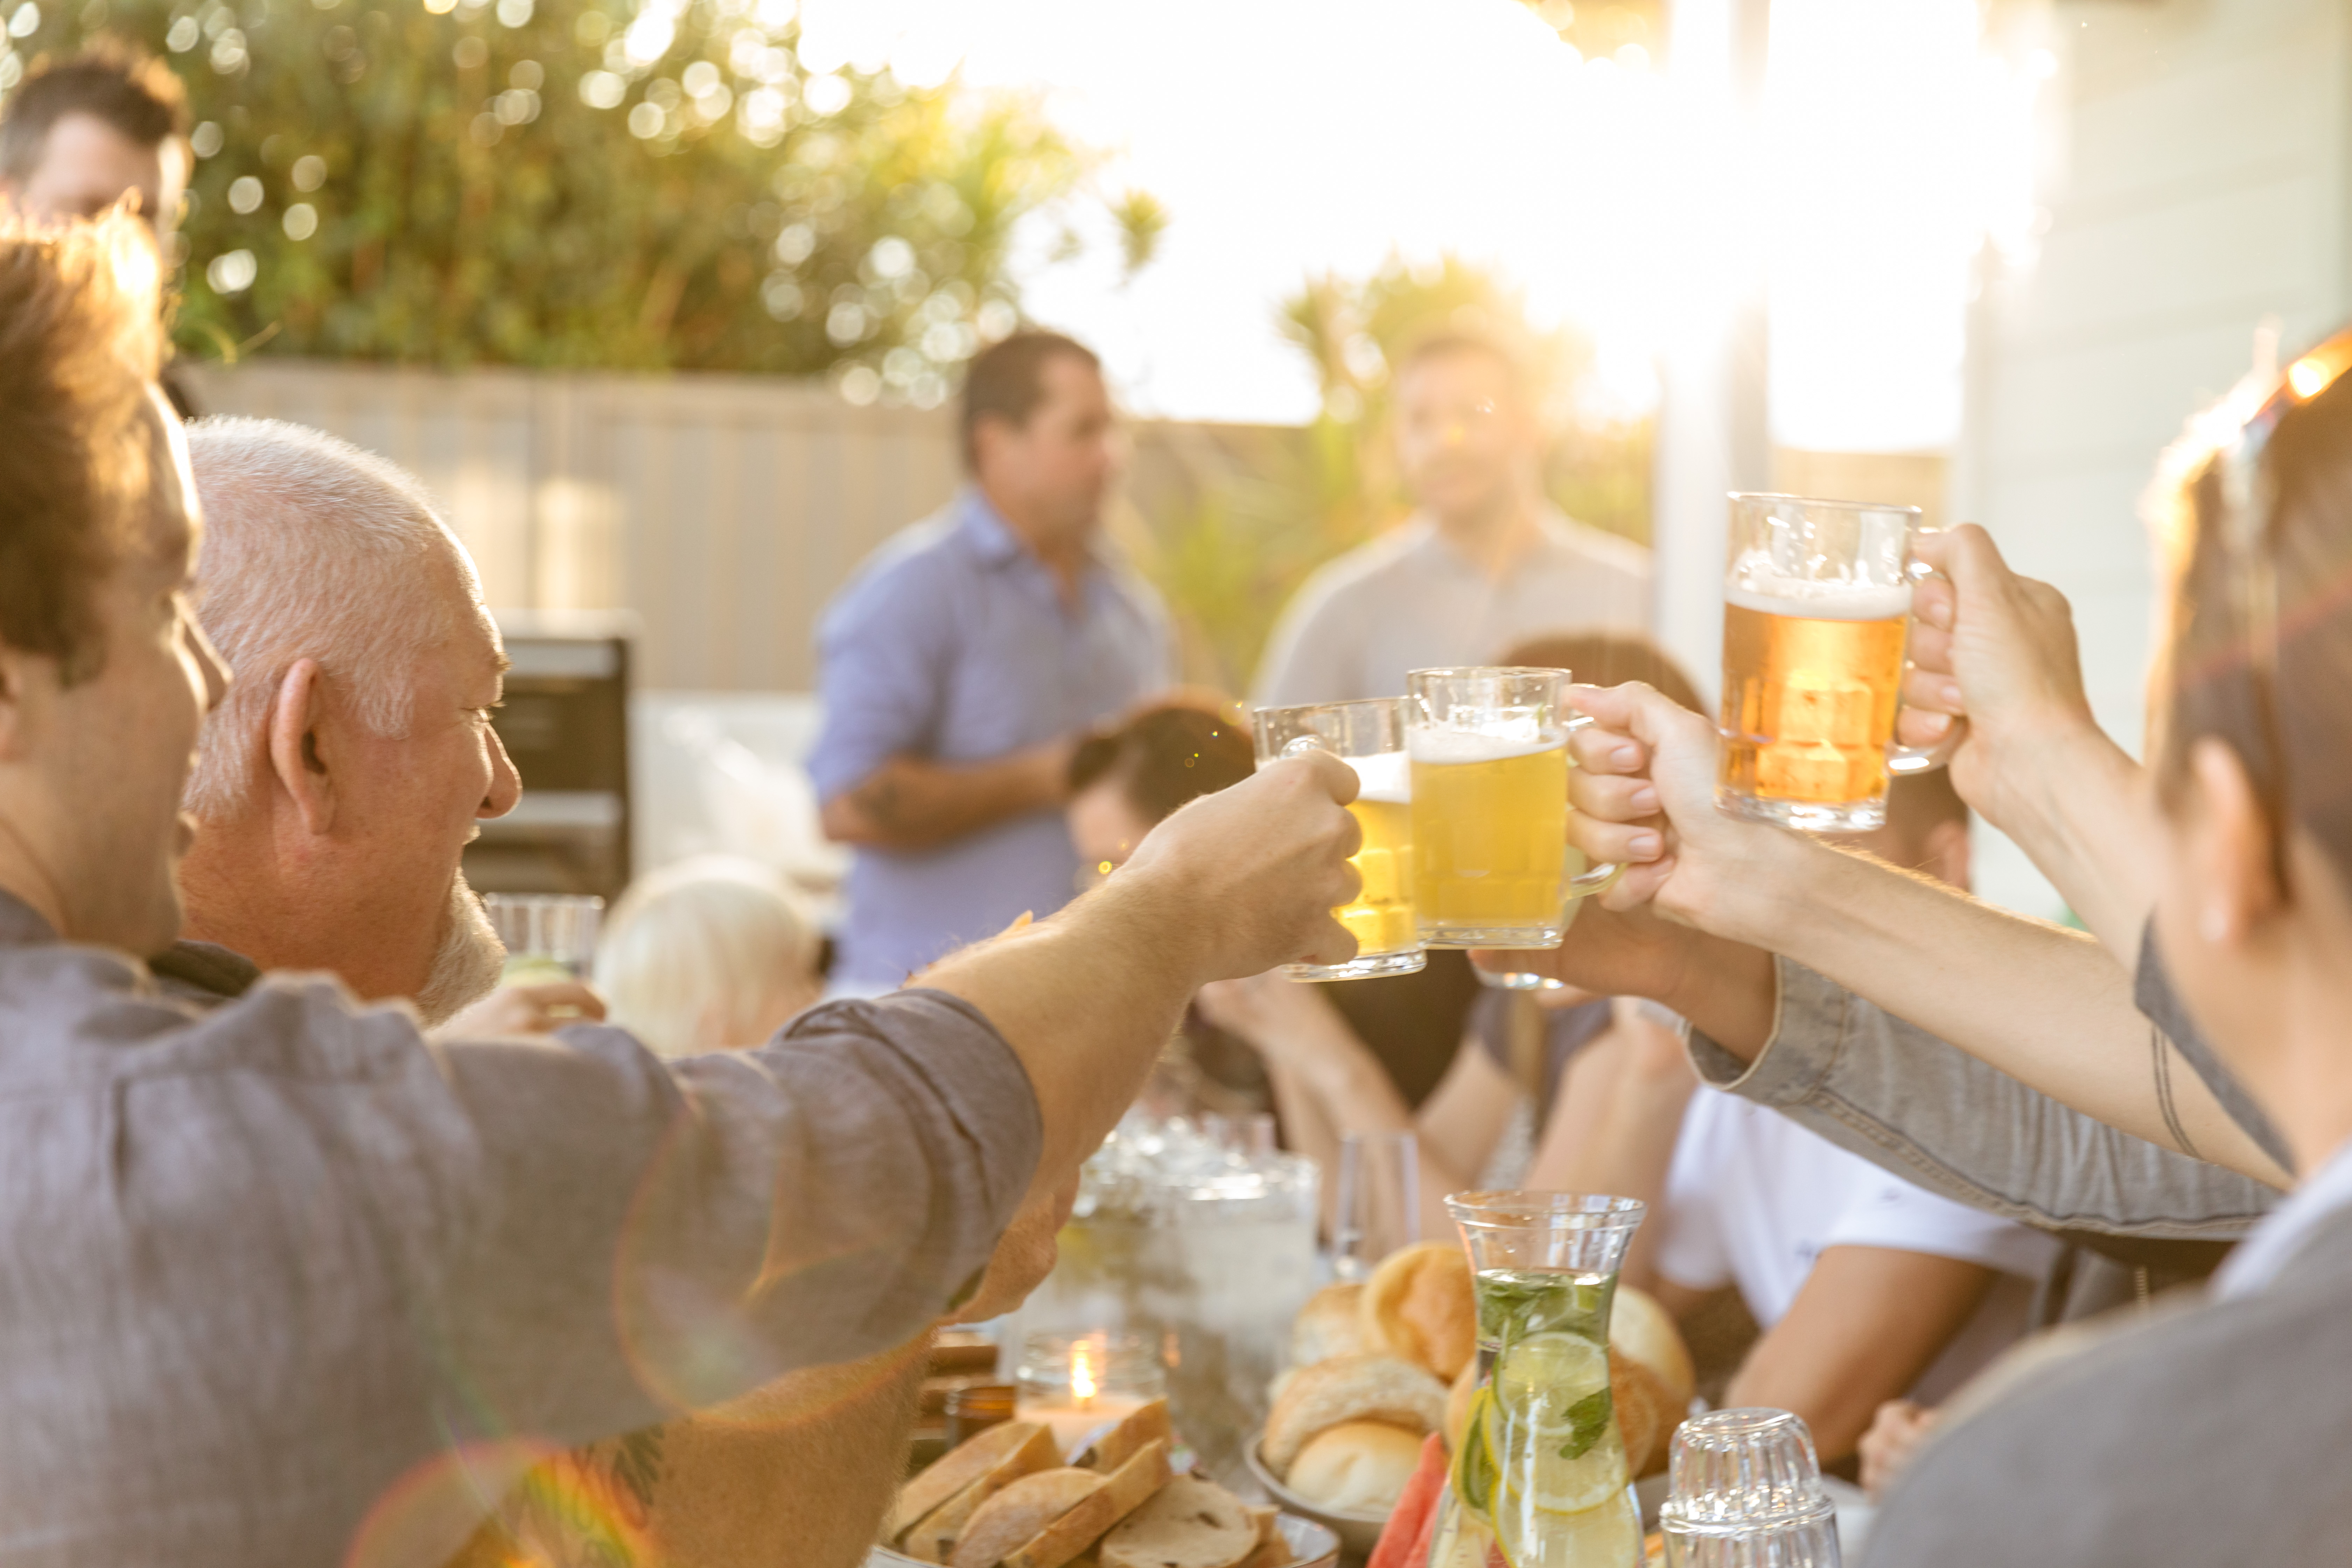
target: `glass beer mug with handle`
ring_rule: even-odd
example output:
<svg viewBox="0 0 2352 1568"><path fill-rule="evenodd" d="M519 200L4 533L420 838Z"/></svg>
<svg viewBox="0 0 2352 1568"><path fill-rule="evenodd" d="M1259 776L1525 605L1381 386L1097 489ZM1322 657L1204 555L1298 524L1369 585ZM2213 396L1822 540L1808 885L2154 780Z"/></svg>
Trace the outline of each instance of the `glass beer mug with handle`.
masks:
<svg viewBox="0 0 2352 1568"><path fill-rule="evenodd" d="M1427 1568L1636 1568L1643 1560L1643 1531L1611 1391L1608 1352L1610 1317L1618 1272L1645 1205L1623 1197L1525 1191L1454 1194L1445 1202L1463 1236L1474 1270L1479 1343L1477 1378L1435 1521Z"/></svg>
<svg viewBox="0 0 2352 1568"><path fill-rule="evenodd" d="M1864 831L1884 826L1889 776L1940 766L1948 748L1926 751L1895 746L1893 738L1906 663L1913 585L1927 570L1913 554L1913 542L1923 531L1917 508L1735 492L1732 496L1723 645L1722 757L1717 800L1735 815L1821 833Z"/></svg>
<svg viewBox="0 0 2352 1568"><path fill-rule="evenodd" d="M1556 949L1564 938L1572 901L1608 886L1620 869L1612 864L1583 868L1580 857L1567 844L1569 734L1591 721L1566 707L1569 670L1529 668L1475 667L1414 670L1409 674L1406 715L1411 763L1414 876L1413 899L1422 942L1430 947Z"/></svg>
<svg viewBox="0 0 2352 1568"><path fill-rule="evenodd" d="M1393 698L1256 710L1252 718L1258 764L1315 750L1331 752L1358 774L1358 796L1348 807L1361 830L1362 845L1352 859L1363 884L1355 901L1332 912L1359 943L1357 957L1337 964L1285 964L1284 973L1293 980L1336 980L1413 973L1426 966L1412 900L1413 855L1409 802L1410 784L1402 702Z"/></svg>

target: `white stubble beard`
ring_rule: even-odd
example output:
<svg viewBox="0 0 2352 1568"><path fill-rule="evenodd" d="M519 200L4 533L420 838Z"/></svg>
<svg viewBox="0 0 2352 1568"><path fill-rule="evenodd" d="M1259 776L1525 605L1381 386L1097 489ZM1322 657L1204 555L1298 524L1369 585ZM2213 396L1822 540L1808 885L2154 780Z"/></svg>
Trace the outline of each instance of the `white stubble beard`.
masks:
<svg viewBox="0 0 2352 1568"><path fill-rule="evenodd" d="M453 879L444 928L425 984L413 1000L427 1027L437 1026L494 989L499 982L507 952L484 910L460 870Z"/></svg>

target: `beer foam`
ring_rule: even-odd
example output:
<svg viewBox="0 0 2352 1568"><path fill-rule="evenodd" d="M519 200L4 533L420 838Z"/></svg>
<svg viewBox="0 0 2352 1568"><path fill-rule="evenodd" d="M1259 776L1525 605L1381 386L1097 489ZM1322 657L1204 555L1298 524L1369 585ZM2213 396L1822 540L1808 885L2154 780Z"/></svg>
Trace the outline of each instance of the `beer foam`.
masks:
<svg viewBox="0 0 2352 1568"><path fill-rule="evenodd" d="M1358 799L1367 802L1403 805L1410 803L1410 762L1405 752L1389 752L1373 755L1343 759L1357 773L1359 783Z"/></svg>
<svg viewBox="0 0 2352 1568"><path fill-rule="evenodd" d="M1740 562L1726 589L1727 603L1760 614L1828 620L1853 621L1885 620L1908 615L1913 594L1908 584L1811 581L1785 576L1760 560L1750 559Z"/></svg>
<svg viewBox="0 0 2352 1568"><path fill-rule="evenodd" d="M1409 752L1412 762L1432 764L1457 764L1499 761L1560 749L1566 737L1558 731L1541 731L1530 725L1514 726L1511 733L1477 732L1422 727L1409 731Z"/></svg>

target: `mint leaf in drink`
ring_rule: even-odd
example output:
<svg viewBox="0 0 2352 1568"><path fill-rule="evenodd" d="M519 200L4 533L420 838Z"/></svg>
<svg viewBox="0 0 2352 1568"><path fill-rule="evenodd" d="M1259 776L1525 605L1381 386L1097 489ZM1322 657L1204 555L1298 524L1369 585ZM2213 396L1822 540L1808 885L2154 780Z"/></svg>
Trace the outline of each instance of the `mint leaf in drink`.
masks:
<svg viewBox="0 0 2352 1568"><path fill-rule="evenodd" d="M1611 1390L1606 1385L1570 1406L1566 1414L1570 1428L1569 1439L1559 1449L1559 1458L1570 1460L1580 1458L1591 1448L1608 1428L1612 1415Z"/></svg>

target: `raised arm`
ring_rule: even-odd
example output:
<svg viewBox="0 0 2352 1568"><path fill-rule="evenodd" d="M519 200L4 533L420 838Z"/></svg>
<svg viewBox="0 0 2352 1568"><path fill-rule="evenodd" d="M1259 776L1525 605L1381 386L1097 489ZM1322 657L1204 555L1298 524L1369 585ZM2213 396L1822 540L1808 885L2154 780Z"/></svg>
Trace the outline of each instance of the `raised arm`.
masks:
<svg viewBox="0 0 2352 1568"><path fill-rule="evenodd" d="M2091 939L2008 913L1925 879L1783 829L1735 818L1715 808L1717 737L1707 721L1643 687L1580 693L1579 704L1610 731L1632 736L1650 756L1649 782L1670 828L1664 854L1632 868L1608 900L1621 907L1653 901L1659 912L1721 938L1786 955L2065 1105L2133 1135L2278 1185L2288 1178L2133 1005L2127 974ZM1628 815L1640 803L1620 780L1615 791L1597 790L1578 830L1596 847L1634 857L1624 824L1612 826L1601 817ZM1753 1030L1720 1044L1743 1055Z"/></svg>
<svg viewBox="0 0 2352 1568"><path fill-rule="evenodd" d="M1945 574L1917 588L1902 727L1907 742L1933 744L1960 715L1966 726L1950 762L1953 783L1971 807L2021 846L2110 953L2127 972L2137 963L2142 931L2154 900L2156 807L2145 771L2098 726L2084 693L2077 645L2067 601L2053 586L2011 573L1986 531L1972 524L1923 539L1918 552Z"/></svg>

